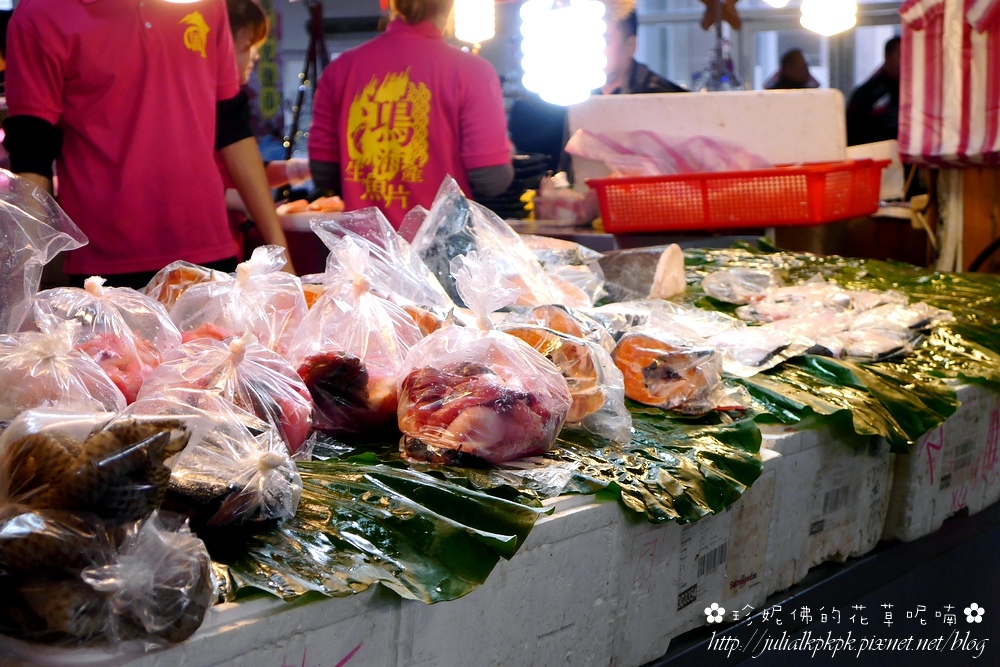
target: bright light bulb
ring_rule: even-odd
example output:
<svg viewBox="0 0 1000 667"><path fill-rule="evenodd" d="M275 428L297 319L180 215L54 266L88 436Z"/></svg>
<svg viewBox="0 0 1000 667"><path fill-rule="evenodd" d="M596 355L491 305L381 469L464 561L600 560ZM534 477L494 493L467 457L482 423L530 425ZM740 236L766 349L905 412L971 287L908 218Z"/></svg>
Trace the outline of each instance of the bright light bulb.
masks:
<svg viewBox="0 0 1000 667"><path fill-rule="evenodd" d="M495 5L494 0L455 0L454 7L454 13L455 35L457 39L472 44L478 44L491 38L495 35Z"/></svg>
<svg viewBox="0 0 1000 667"><path fill-rule="evenodd" d="M853 0L802 0L800 23L804 28L825 36L830 36L853 28L856 24L857 3Z"/></svg>
<svg viewBox="0 0 1000 667"><path fill-rule="evenodd" d="M772 7L777 8L783 8L787 6L789 0L765 0L766 3Z"/></svg>
<svg viewBox="0 0 1000 667"><path fill-rule="evenodd" d="M523 85L548 102L565 106L586 100L592 91L605 83L605 41L604 4L596 0L528 0L521 6L521 15Z"/></svg>

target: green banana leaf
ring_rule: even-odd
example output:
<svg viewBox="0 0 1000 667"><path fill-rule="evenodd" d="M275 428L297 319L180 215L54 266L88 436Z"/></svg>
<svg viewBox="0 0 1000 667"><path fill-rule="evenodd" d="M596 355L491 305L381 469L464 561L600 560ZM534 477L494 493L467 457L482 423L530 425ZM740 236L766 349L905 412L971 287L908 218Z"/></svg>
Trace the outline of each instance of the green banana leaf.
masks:
<svg viewBox="0 0 1000 667"><path fill-rule="evenodd" d="M520 548L542 510L451 484L419 472L378 464L335 461L298 463L304 486L299 510L294 518L261 528L236 543L220 548L219 540L207 540L215 561L224 567L230 598L258 589L289 600L313 591L328 596L348 596L379 582L403 597L430 603L462 597L483 583L500 558L509 559Z"/></svg>
<svg viewBox="0 0 1000 667"><path fill-rule="evenodd" d="M899 290L910 297L953 312L957 322L941 324L915 346L912 354L898 360L869 363L852 363L816 357L803 357L746 380L740 380L753 397L759 420L820 425L825 421L847 422L858 434L879 434L888 440L893 451L907 452L915 439L951 415L958 405L953 389L941 381L946 379L1000 386L1000 284L997 276L974 274L943 274L900 263L781 252L763 242L757 249L746 245L720 250L696 250L685 253L689 272L699 278L721 268L746 267L777 271L791 285L818 274L851 289ZM735 308L705 296L698 283L690 286L682 300L700 307L731 312Z"/></svg>

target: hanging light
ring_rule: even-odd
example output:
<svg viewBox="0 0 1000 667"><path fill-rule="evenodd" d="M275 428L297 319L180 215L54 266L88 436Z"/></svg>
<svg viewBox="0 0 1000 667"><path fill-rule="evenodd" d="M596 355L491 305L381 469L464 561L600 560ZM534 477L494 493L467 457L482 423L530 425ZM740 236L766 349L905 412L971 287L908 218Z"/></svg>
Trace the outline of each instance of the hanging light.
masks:
<svg viewBox="0 0 1000 667"><path fill-rule="evenodd" d="M851 29L856 25L857 3L853 0L802 0L800 23L804 28L825 36L830 36Z"/></svg>
<svg viewBox="0 0 1000 667"><path fill-rule="evenodd" d="M774 8L783 8L787 6L789 0L764 0L767 4Z"/></svg>
<svg viewBox="0 0 1000 667"><path fill-rule="evenodd" d="M523 84L525 88L539 94L541 98L553 104L568 105L584 101L593 90L603 85L606 81L604 4L596 0L529 0L522 5L520 12L521 19Z"/></svg>
<svg viewBox="0 0 1000 667"><path fill-rule="evenodd" d="M495 36L495 5L494 0L455 0L454 11L455 38L471 44L479 44Z"/></svg>

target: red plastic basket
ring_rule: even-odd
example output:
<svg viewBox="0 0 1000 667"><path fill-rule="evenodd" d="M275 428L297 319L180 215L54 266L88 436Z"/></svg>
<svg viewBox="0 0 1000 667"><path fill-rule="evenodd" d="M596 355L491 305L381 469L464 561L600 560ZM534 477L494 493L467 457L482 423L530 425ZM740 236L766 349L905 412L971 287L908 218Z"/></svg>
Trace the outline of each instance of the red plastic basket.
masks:
<svg viewBox="0 0 1000 667"><path fill-rule="evenodd" d="M882 169L890 162L865 159L741 171L634 177L589 178L586 183L597 193L605 231L615 233L673 231L702 231L738 228L819 224L874 213L878 207Z"/></svg>

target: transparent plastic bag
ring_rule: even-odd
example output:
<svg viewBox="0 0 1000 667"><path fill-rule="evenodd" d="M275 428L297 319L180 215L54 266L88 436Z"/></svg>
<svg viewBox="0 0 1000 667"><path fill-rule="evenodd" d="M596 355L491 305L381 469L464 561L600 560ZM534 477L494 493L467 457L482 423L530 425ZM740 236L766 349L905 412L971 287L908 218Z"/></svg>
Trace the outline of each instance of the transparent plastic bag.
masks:
<svg viewBox="0 0 1000 667"><path fill-rule="evenodd" d="M707 295L719 301L739 305L745 305L763 293L767 290L783 286L783 281L776 272L745 268L720 269L702 279L702 288Z"/></svg>
<svg viewBox="0 0 1000 667"><path fill-rule="evenodd" d="M624 376L625 393L628 398L643 404L690 414L700 414L717 408L721 384L722 358L714 349L706 344L698 345L665 329L648 326L641 326L627 331L619 340L612 357Z"/></svg>
<svg viewBox="0 0 1000 667"><path fill-rule="evenodd" d="M574 285L585 293L591 305L606 294L604 288L605 276L599 262L603 254L577 243L549 237L525 234L520 234L523 241L533 251L547 273Z"/></svg>
<svg viewBox="0 0 1000 667"><path fill-rule="evenodd" d="M199 628L215 597L211 562L204 544L178 519L158 512L145 521L136 522L123 529L120 544L104 561L73 572L58 573L42 572L0 581L0 630L21 638L64 645L107 644L136 640L149 647L183 641Z"/></svg>
<svg viewBox="0 0 1000 667"><path fill-rule="evenodd" d="M490 210L466 198L457 183L448 177L442 185L428 214L412 242L412 246L457 305L472 307L463 301L451 272L451 261L472 251L490 249L502 276L520 288L516 305L531 306L545 304L567 304L567 298L543 270L539 261L514 230Z"/></svg>
<svg viewBox="0 0 1000 667"><path fill-rule="evenodd" d="M349 237L332 243L326 292L310 311L297 332L296 340L289 352L289 358L306 384L315 404L316 427L329 432L352 434L391 424L395 421L397 402L396 379L408 350L423 337L413 319L398 306L371 293L372 284L367 276L370 265L369 249Z"/></svg>
<svg viewBox="0 0 1000 667"><path fill-rule="evenodd" d="M504 321L510 323L526 323L539 325L570 336L596 343L608 352L613 351L616 343L610 332L602 323L586 314L581 310L569 309L561 306L544 305L525 310L521 308L507 315Z"/></svg>
<svg viewBox="0 0 1000 667"><path fill-rule="evenodd" d="M235 275L229 275L226 279L192 285L179 296L170 311L170 316L184 335L185 341L203 337L222 340L248 332L253 334L262 345L281 354L287 352L297 328L308 310L299 278L281 270L286 264L285 249L278 246L263 246L255 249L249 260L238 265Z"/></svg>
<svg viewBox="0 0 1000 667"><path fill-rule="evenodd" d="M0 168L0 284L0 333L13 333L20 330L24 322L30 318L32 299L38 290L44 266L60 252L79 248L88 242L86 237L67 216L48 193L30 181Z"/></svg>
<svg viewBox="0 0 1000 667"><path fill-rule="evenodd" d="M133 527L112 564L84 569L81 578L88 586L106 596L109 614L116 620L118 639L126 639L134 636L149 641L181 642L191 636L201 625L215 598L215 589L210 558L203 542L192 534L185 523L158 512L143 524Z"/></svg>
<svg viewBox="0 0 1000 667"><path fill-rule="evenodd" d="M0 337L0 420L9 421L25 410L43 407L54 407L69 411L94 412L116 412L125 408L126 400L122 393L93 359L73 347L80 328L78 322L55 322L42 333L28 332Z"/></svg>
<svg viewBox="0 0 1000 667"><path fill-rule="evenodd" d="M132 407L133 414L173 416L189 424L193 419L199 425L193 429L189 444L173 463L169 487L163 507L187 515L195 527L227 525L292 517L296 511L302 492L301 479L282 439L271 425L212 392L190 389L169 389L140 398Z"/></svg>
<svg viewBox="0 0 1000 667"><path fill-rule="evenodd" d="M408 242L397 233L379 209L372 207L328 217L316 217L309 224L316 235L332 250L341 238L350 238L359 245L367 249L369 256L366 275L371 281L373 291L397 304L435 307L447 310L455 305L438 280Z"/></svg>
<svg viewBox="0 0 1000 667"><path fill-rule="evenodd" d="M471 252L455 260L455 282L463 300L476 314L478 327L448 326L425 338L409 351L399 377L399 426L404 435L401 445L403 455L412 459L444 464L492 464L543 453L551 448L573 403L565 378L552 363L523 341L493 328L490 313L515 301L519 287L504 279L489 250Z"/></svg>
<svg viewBox="0 0 1000 667"><path fill-rule="evenodd" d="M183 344L169 355L147 380L139 396L143 399L168 389L195 389L213 392L272 425L292 453L298 452L311 430L313 404L306 386L286 359L258 343L250 333L224 342L211 339L198 339Z"/></svg>
<svg viewBox="0 0 1000 667"><path fill-rule="evenodd" d="M135 400L139 390L148 375L161 361L164 353L178 346L181 341L180 333L171 321L163 306L152 298L129 288L105 288L103 278L91 277L86 280L84 288L61 287L40 292L37 296L34 305L38 327L48 327L53 320L76 321L81 325L74 346L87 354L98 364L121 391L128 402Z"/></svg>
<svg viewBox="0 0 1000 667"><path fill-rule="evenodd" d="M221 282L229 279L228 274L184 261L180 260L169 264L154 275L142 292L160 302L169 311L183 292L193 285L209 282Z"/></svg>
<svg viewBox="0 0 1000 667"><path fill-rule="evenodd" d="M11 505L27 510L61 510L91 513L104 520L121 523L146 518L159 505L166 491L170 473L169 463L188 443L191 431L183 421L167 417L136 418L125 412L114 415L106 413L81 414L46 410L31 410L20 414L0 436L0 512Z"/></svg>
<svg viewBox="0 0 1000 667"><path fill-rule="evenodd" d="M549 360L561 373L566 380L572 401L566 420L566 426L579 428L616 442L627 444L631 439L631 415L625 406L624 383L622 373L615 365L608 352L598 344L538 326L503 323L498 329L525 342Z"/></svg>

